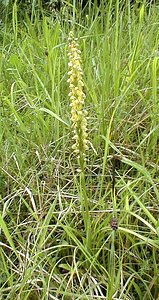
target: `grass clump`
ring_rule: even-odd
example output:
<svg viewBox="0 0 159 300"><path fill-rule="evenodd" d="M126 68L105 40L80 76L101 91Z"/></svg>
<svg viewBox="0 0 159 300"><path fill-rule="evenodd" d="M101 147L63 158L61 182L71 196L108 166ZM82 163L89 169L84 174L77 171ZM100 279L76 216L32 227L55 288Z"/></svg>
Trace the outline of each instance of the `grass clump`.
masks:
<svg viewBox="0 0 159 300"><path fill-rule="evenodd" d="M117 0L114 7L111 0L105 11L103 2L99 10L96 6L84 18L81 11L68 4L68 10L59 12L58 16L40 16L32 20L25 16L23 22L18 20L18 15L13 18L12 23L7 23L7 18L1 25L1 57L0 70L1 76L0 141L1 145L0 182L1 189L0 208L0 225L1 229L0 252L0 299L38 300L43 299L146 299L158 299L159 294L158 271L159 232L158 215L158 127L157 116L158 76L158 8L154 5L147 11L146 4L135 10L127 3L123 9ZM74 33L70 32L70 24L73 25ZM84 112L87 107L88 115Z"/></svg>

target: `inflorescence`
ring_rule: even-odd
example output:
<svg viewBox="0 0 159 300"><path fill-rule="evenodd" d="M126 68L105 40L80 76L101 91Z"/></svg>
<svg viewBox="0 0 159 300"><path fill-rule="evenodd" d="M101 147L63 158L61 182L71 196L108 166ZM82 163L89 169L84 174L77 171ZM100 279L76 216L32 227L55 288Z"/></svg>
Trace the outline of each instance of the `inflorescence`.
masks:
<svg viewBox="0 0 159 300"><path fill-rule="evenodd" d="M79 50L79 46L76 37L75 39L72 30L69 35L69 52L68 50L69 61L68 65L69 67L69 71L68 73L69 77L68 81L70 90L69 95L71 102L70 104L71 108L71 117L73 133L73 139L75 142L72 147L73 150L77 155L80 160L80 167L82 167L81 165L85 159L85 153L88 148L88 144L87 135L88 137L87 128L87 112L84 107L85 98L85 94L83 91L83 72L81 66L81 51Z"/></svg>

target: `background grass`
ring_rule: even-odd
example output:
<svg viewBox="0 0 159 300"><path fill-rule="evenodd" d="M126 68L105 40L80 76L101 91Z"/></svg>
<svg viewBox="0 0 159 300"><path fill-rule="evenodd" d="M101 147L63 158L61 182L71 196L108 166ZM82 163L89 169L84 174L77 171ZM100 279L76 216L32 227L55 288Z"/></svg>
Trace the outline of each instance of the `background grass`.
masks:
<svg viewBox="0 0 159 300"><path fill-rule="evenodd" d="M53 299L143 299L159 299L159 240L158 203L159 199L158 184L158 109L158 24L159 7L155 5L149 8L145 5L131 8L128 1L122 10L118 0L114 6L111 0L105 10L103 1L100 12L97 6L86 8L82 13L74 0L75 8L68 3L57 13L50 16L35 13L30 20L26 14L22 20L18 18L18 8L15 2L10 23L7 18L1 25L0 94L1 103L0 114L0 149L1 155L0 170L0 225L1 229L0 252L0 299L40 300ZM84 225L81 202L81 189L76 162L71 150L72 141L68 89L68 59L67 55L68 35L73 26L78 39L83 65L90 146L87 157L85 176L87 197L89 202L90 231L91 235L88 246L86 229ZM112 215L116 217L118 224L118 230L111 229L110 222ZM115 190L112 190L112 182L115 174Z"/></svg>

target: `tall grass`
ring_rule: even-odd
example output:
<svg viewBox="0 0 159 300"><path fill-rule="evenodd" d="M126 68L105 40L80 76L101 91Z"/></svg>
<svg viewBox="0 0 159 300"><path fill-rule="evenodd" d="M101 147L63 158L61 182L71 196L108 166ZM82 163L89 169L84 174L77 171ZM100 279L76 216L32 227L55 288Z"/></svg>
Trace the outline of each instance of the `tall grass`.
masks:
<svg viewBox="0 0 159 300"><path fill-rule="evenodd" d="M120 1L116 1L115 8L112 0L104 9L104 0L100 8L88 6L82 13L75 2L64 6L59 13L48 17L39 13L30 19L26 14L23 21L18 19L18 7L16 1L13 8L12 22L5 21L1 25L1 54L0 72L1 76L0 141L1 162L0 167L0 229L0 298L28 300L65 299L159 299L158 266L159 237L158 204L159 199L158 186L158 38L158 6L147 8L146 4L133 9L127 0L126 7L121 9ZM89 148L84 171L85 182L81 184L76 173L77 166L72 154L71 112L70 107L68 77L68 36L71 29L75 31L81 53L84 81L85 103L88 115ZM86 206L81 207L81 192L86 193L89 204L88 210L89 223L84 219ZM116 231L109 223L113 216L119 225Z"/></svg>

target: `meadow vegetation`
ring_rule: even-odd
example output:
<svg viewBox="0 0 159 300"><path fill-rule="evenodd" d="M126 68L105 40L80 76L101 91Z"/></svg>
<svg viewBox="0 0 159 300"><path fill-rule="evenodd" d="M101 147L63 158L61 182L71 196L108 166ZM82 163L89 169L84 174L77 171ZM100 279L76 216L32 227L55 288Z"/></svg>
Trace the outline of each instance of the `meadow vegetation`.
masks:
<svg viewBox="0 0 159 300"><path fill-rule="evenodd" d="M88 6L83 12L78 8L75 0L70 4L64 5L60 11L47 15L33 10L31 16L26 13L21 18L16 2L0 24L0 97L1 101L0 114L0 271L0 299L35 300L61 300L74 299L91 300L95 299L118 300L146 300L159 299L159 222L158 216L159 194L158 186L159 166L159 106L158 102L159 58L158 40L159 16L159 9L157 5L148 6L147 4L131 7L128 0L121 8L119 0L109 2L105 8L103 0L100 6ZM81 114L87 111L83 118L87 129L81 139L86 139L87 148L78 147L77 138L81 133L74 121L70 97L76 97L70 88L71 65L69 61L70 30L76 39L80 63L80 79L83 83L78 87L83 96Z"/></svg>

